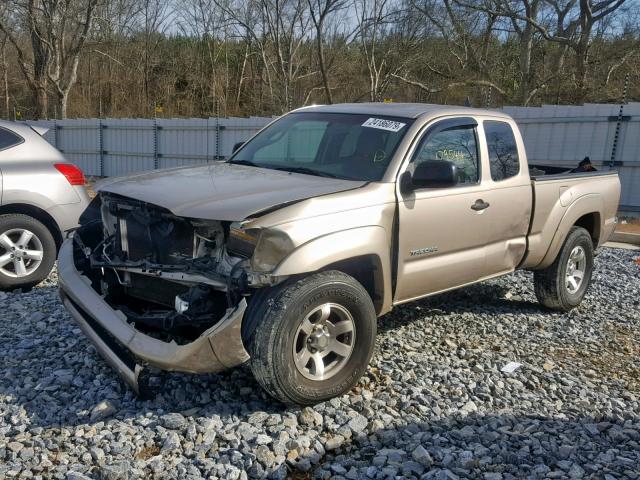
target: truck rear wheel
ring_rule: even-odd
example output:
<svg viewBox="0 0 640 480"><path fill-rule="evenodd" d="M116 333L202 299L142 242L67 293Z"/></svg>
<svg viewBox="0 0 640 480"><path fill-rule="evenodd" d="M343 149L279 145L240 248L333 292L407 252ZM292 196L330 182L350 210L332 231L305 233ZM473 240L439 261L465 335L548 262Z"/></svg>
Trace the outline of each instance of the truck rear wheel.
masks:
<svg viewBox="0 0 640 480"><path fill-rule="evenodd" d="M336 270L314 274L286 285L274 288L255 298L256 303L252 304L247 318L249 331L245 335L252 370L259 383L270 395L286 404L314 404L345 393L353 387L366 370L374 349L376 330L376 313L368 292L353 278Z"/></svg>
<svg viewBox="0 0 640 480"><path fill-rule="evenodd" d="M572 227L559 254L556 259L547 269L534 271L535 294L540 303L551 310L568 311L580 304L590 284L593 267L593 245L591 237L587 230L581 227Z"/></svg>

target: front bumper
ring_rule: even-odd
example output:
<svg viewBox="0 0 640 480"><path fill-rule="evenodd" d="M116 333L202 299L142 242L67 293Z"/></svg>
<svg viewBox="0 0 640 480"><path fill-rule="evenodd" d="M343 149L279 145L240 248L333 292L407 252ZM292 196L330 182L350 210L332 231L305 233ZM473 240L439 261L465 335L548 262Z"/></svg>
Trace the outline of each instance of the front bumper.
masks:
<svg viewBox="0 0 640 480"><path fill-rule="evenodd" d="M124 314L114 309L92 288L90 280L77 270L74 260L74 250L73 239L69 238L63 244L59 252L58 267L60 297L66 309L70 312L85 334L93 343L100 354L136 392L140 394L139 376L144 365L150 365L161 369L194 373L213 373L242 364L249 359L241 338L241 324L247 304L244 298L234 309L228 309L224 317L194 341L185 345L179 345L174 342L168 343L142 333L128 323Z"/></svg>

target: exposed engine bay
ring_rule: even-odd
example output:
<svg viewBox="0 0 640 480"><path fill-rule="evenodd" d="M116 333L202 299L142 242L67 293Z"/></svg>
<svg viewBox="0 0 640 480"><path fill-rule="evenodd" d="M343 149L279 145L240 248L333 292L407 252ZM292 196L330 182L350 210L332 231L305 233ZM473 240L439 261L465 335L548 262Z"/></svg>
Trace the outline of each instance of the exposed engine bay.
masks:
<svg viewBox="0 0 640 480"><path fill-rule="evenodd" d="M167 210L135 200L107 193L101 193L81 219L81 226L74 234L74 255L84 274L92 280L92 285L114 309L120 310L135 327L165 339L179 339L192 340L223 317L227 309L236 305L243 296L250 295L256 284L256 275L251 276L250 259L256 244L232 222L187 219L175 216Z"/></svg>

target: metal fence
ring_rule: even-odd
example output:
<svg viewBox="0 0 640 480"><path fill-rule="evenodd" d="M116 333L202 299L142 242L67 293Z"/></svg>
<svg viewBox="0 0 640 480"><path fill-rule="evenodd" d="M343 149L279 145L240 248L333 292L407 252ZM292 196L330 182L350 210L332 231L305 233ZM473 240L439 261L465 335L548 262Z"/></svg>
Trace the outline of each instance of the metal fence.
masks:
<svg viewBox="0 0 640 480"><path fill-rule="evenodd" d="M599 104L587 104L579 106L506 107L502 110L511 115L519 125L523 136L528 158L531 163L549 164L567 167L575 167L585 156L589 156L592 162L597 168L606 170L613 169L619 171L622 187L620 210L626 212L640 212L640 103L630 103L623 105Z"/></svg>
<svg viewBox="0 0 640 480"><path fill-rule="evenodd" d="M124 175L145 170L186 165L195 165L226 158L230 155L234 144L246 139L273 119L261 117L244 118L174 119L88 119L28 122L49 128L46 138L89 175L104 176ZM513 116L521 128L530 162L573 167L587 155L599 169L615 169L619 171L622 184L621 211L640 212L640 103L630 103L623 106L606 104L589 104L578 106L507 107L502 110Z"/></svg>
<svg viewBox="0 0 640 480"><path fill-rule="evenodd" d="M71 161L78 165L87 175L102 176L119 176L141 171L180 166L196 165L226 158L231 154L234 144L245 140L269 122L272 118L251 117L247 118L168 119L87 119L32 121L26 123L49 128L44 137Z"/></svg>

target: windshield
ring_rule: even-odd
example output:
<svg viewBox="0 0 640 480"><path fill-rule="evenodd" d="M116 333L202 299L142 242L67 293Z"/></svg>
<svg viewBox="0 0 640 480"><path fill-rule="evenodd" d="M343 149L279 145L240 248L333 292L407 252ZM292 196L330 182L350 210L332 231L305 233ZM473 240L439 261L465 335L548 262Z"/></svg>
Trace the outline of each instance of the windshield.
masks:
<svg viewBox="0 0 640 480"><path fill-rule="evenodd" d="M232 156L228 162L315 175L362 181L380 181L397 147L413 120L405 118L374 115L327 113L314 112L300 112L286 115L261 132Z"/></svg>

